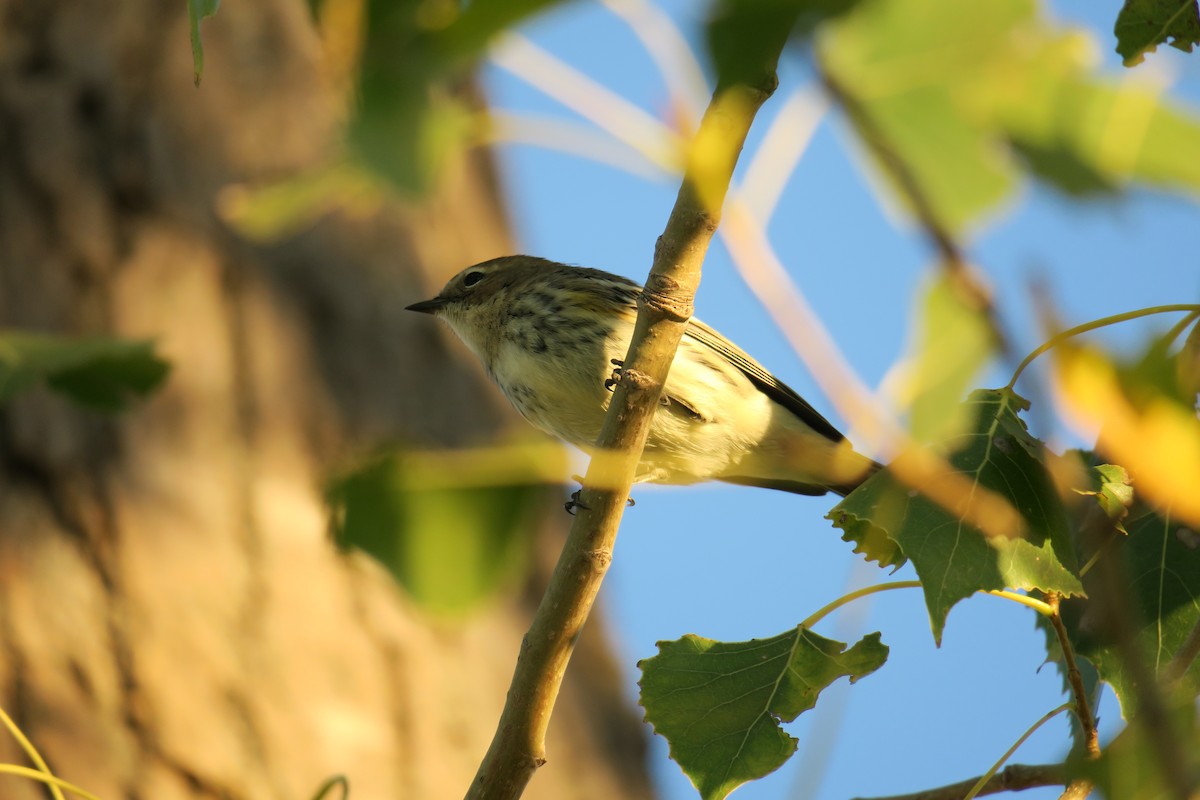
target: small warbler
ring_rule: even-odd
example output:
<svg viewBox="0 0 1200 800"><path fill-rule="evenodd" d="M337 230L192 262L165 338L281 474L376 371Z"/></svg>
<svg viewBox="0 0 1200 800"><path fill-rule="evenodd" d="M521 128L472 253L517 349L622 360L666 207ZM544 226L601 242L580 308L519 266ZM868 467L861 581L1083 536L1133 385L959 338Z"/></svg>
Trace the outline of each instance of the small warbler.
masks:
<svg viewBox="0 0 1200 800"><path fill-rule="evenodd" d="M490 260L467 268L451 279L437 296L406 308L440 317L479 359L514 407L533 425L587 452L593 451L632 335L641 286L625 277L519 254ZM718 332L694 318L688 323L654 415L635 480L684 485L711 479L817 496L832 491L845 496L880 466L852 449L838 430L801 397Z"/></svg>

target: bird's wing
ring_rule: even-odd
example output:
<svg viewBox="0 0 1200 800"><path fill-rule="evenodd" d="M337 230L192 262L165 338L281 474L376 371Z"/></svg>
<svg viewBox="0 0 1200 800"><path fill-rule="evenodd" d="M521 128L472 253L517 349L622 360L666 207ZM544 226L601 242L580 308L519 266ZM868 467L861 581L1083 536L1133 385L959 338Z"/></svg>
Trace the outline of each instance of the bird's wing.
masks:
<svg viewBox="0 0 1200 800"><path fill-rule="evenodd" d="M816 432L835 442L841 441L845 436L796 392L773 375L750 356L706 324L694 318L689 323L685 335L697 342L708 347L735 366L761 391L774 401L788 410Z"/></svg>

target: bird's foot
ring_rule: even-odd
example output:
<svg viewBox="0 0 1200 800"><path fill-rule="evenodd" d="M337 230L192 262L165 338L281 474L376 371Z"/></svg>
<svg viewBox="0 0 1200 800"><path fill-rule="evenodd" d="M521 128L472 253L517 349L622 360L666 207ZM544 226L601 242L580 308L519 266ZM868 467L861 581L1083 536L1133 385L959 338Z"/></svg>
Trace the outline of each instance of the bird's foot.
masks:
<svg viewBox="0 0 1200 800"><path fill-rule="evenodd" d="M616 367L612 372L610 378L604 382L604 387L611 392L615 391L615 386L620 382L622 374L623 361L619 359L611 359L610 362Z"/></svg>

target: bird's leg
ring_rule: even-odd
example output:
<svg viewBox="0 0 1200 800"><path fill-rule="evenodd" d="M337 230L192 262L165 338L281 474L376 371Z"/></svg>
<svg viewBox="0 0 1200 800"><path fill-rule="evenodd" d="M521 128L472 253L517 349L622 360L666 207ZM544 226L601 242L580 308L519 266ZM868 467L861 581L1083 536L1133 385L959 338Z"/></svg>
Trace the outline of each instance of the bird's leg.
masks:
<svg viewBox="0 0 1200 800"><path fill-rule="evenodd" d="M622 375L623 361L619 359L611 359L610 363L617 367L611 372L611 377L604 382L604 386L608 391L613 392L617 383L619 383Z"/></svg>
<svg viewBox="0 0 1200 800"><path fill-rule="evenodd" d="M579 498L583 487L570 494L569 500L564 504L564 508L567 513L574 516L576 509L590 510L589 507L580 502ZM634 498L628 497L626 503L627 507L632 507L636 505ZM572 479L582 484L583 477L573 474Z"/></svg>
<svg viewBox="0 0 1200 800"><path fill-rule="evenodd" d="M572 479L581 484L581 488L572 493L568 501L564 504L564 508L567 513L574 516L576 508L581 508L589 511L589 507L580 502L579 498L582 490L582 484L583 480L582 476L577 475L573 475Z"/></svg>

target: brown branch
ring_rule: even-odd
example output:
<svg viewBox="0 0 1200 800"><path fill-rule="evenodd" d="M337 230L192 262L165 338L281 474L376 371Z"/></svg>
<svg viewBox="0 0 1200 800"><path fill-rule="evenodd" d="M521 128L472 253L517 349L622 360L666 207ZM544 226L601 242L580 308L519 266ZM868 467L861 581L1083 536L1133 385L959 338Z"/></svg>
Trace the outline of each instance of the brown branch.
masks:
<svg viewBox="0 0 1200 800"><path fill-rule="evenodd" d="M995 774L976 795L982 796L1005 791L1018 791L1026 789L1057 785L1065 785L1068 781L1066 767L1062 764L1022 765L1013 763ZM980 778L977 777L953 784L906 794L875 798L869 800L961 800L975 785Z"/></svg>
<svg viewBox="0 0 1200 800"><path fill-rule="evenodd" d="M818 59L816 66L821 82L829 96L846 114L870 151L875 155L884 171L891 177L900 193L907 202L949 276L953 287L965 304L979 312L987 325L998 349L1005 356L1012 356L1011 344L1003 329L990 292L972 268L955 237L937 214L932 201L912 167L897 150L887 135L875 121L861 102L824 68Z"/></svg>
<svg viewBox="0 0 1200 800"><path fill-rule="evenodd" d="M703 260L719 221L720 211L740 151L755 115L776 87L775 66L780 50L763 63L761 78L755 86L739 83L718 87L702 120L690 149L682 186L663 233L656 245L653 265L642 297L630 349L581 491L578 514L522 646L505 705L493 740L466 795L469 800L517 800L537 768L545 763L545 731L575 643L587 619L612 556L617 530L661 390L690 314Z"/></svg>
<svg viewBox="0 0 1200 800"><path fill-rule="evenodd" d="M1061 596L1056 593L1052 593L1047 596L1048 603L1054 612L1048 617L1059 641L1065 662L1068 682L1075 700L1075 713L1083 731L1086 755L1090 759L1098 759L1101 753L1099 744L1097 725L1090 706L1090 701L1075 657L1074 650L1060 613Z"/></svg>

